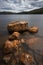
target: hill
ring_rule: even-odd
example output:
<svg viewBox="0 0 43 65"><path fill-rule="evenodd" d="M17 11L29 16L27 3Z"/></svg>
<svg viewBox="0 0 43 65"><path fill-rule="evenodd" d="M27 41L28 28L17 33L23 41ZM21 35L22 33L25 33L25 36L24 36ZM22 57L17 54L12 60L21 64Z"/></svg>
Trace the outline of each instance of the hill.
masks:
<svg viewBox="0 0 43 65"><path fill-rule="evenodd" d="M3 11L5 12L0 12L0 14L43 14L43 8L39 8L41 9L36 9L31 11L25 12L16 13L12 12L7 12Z"/></svg>
<svg viewBox="0 0 43 65"><path fill-rule="evenodd" d="M39 8L41 9L38 9L26 12L18 13L21 14L43 14L43 8Z"/></svg>

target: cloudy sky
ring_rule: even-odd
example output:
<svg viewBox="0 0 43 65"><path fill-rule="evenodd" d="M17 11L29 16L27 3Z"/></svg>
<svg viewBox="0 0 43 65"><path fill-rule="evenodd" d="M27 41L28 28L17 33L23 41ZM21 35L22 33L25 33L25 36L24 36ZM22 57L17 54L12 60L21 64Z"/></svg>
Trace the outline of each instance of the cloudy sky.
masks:
<svg viewBox="0 0 43 65"><path fill-rule="evenodd" d="M24 11L28 11L42 7L43 7L43 0L0 0L0 11L6 11L19 12Z"/></svg>

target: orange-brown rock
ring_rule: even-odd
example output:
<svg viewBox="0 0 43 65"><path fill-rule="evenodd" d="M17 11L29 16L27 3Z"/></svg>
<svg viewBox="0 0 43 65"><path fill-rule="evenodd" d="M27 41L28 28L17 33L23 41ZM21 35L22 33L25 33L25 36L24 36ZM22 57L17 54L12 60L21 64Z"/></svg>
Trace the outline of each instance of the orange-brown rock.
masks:
<svg viewBox="0 0 43 65"><path fill-rule="evenodd" d="M20 35L20 33L19 32L15 32L11 35L13 35L17 37L21 36Z"/></svg>
<svg viewBox="0 0 43 65"><path fill-rule="evenodd" d="M34 62L34 65L36 65L34 60L32 56L30 54L26 53L22 53L20 60L26 65L28 64L29 65L33 65Z"/></svg>
<svg viewBox="0 0 43 65"><path fill-rule="evenodd" d="M20 58L20 59L24 64L25 58L25 54L23 52Z"/></svg>
<svg viewBox="0 0 43 65"><path fill-rule="evenodd" d="M14 31L18 32L19 31L20 32L26 30L27 30L28 26L28 22L26 21L17 21L15 22L9 23L7 27L9 32L9 33L13 33Z"/></svg>
<svg viewBox="0 0 43 65"><path fill-rule="evenodd" d="M14 40L13 43L13 47L18 47L16 46L20 44L20 41L18 40Z"/></svg>
<svg viewBox="0 0 43 65"><path fill-rule="evenodd" d="M12 51L13 45L13 43L11 41L7 40L4 45L4 53L8 53Z"/></svg>
<svg viewBox="0 0 43 65"><path fill-rule="evenodd" d="M19 40L15 40L11 42L12 41L7 40L4 45L4 53L8 53L12 51L12 49L17 47L17 45L21 42Z"/></svg>
<svg viewBox="0 0 43 65"><path fill-rule="evenodd" d="M37 33L38 31L38 27L34 26L31 27L27 30L31 33Z"/></svg>
<svg viewBox="0 0 43 65"><path fill-rule="evenodd" d="M20 35L21 36L19 32L14 32L13 34L9 36L9 40L12 41L18 39L20 39Z"/></svg>

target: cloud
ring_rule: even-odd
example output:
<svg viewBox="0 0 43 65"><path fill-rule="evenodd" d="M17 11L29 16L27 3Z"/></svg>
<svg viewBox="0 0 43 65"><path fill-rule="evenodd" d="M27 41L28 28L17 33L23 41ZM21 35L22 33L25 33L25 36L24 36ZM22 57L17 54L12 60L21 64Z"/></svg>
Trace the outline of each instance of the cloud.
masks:
<svg viewBox="0 0 43 65"><path fill-rule="evenodd" d="M21 11L34 9L39 7L43 7L43 0L0 0L0 12L2 9L2 11L6 10L7 11L16 11L14 12L18 11Z"/></svg>

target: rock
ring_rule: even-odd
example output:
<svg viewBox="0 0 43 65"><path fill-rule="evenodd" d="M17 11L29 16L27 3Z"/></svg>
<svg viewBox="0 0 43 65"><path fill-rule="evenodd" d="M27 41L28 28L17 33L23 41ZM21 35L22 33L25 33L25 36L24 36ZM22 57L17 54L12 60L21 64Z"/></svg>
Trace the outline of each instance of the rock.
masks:
<svg viewBox="0 0 43 65"><path fill-rule="evenodd" d="M38 27L34 26L31 27L27 30L31 33L37 33L38 31Z"/></svg>
<svg viewBox="0 0 43 65"><path fill-rule="evenodd" d="M20 32L27 30L28 26L28 22L26 21L15 21L17 22L9 23L7 27L9 32L9 33L13 33L14 31L17 32L19 31Z"/></svg>
<svg viewBox="0 0 43 65"><path fill-rule="evenodd" d="M25 39L22 38L20 41L21 43L25 43Z"/></svg>
<svg viewBox="0 0 43 65"><path fill-rule="evenodd" d="M11 35L8 37L8 40L5 42L3 50L4 50L5 55L4 55L3 59L5 61L5 63L9 63L9 60L12 60L10 62L11 65L19 65L20 64L20 65L36 65L35 58L33 57L33 54L29 53L31 51L31 48L29 48L28 44L27 44L27 42L29 43L33 43L34 41L37 41L38 38L36 38L34 39L34 38L29 39L30 37L29 37L29 31L30 33L35 33L38 32L38 27L35 26L28 28L28 22L25 21L16 21L16 22L10 23L8 24L8 27L7 26L9 33L11 33ZM7 54L14 54L11 56ZM23 33L23 34L20 34L20 33ZM29 38L27 38L28 36ZM26 40L27 39L27 41ZM30 49L30 50L29 50ZM43 60L43 59L42 59ZM11 62L12 61L12 62Z"/></svg>
<svg viewBox="0 0 43 65"><path fill-rule="evenodd" d="M13 45L13 43L11 41L7 40L4 45L4 53L8 53L12 51Z"/></svg>
<svg viewBox="0 0 43 65"><path fill-rule="evenodd" d="M3 58L3 61L6 63L8 63L11 58L11 54L7 54L9 55L5 55Z"/></svg>
<svg viewBox="0 0 43 65"><path fill-rule="evenodd" d="M19 32L15 32L11 35L13 35L17 37L21 36L20 35L20 33Z"/></svg>
<svg viewBox="0 0 43 65"><path fill-rule="evenodd" d="M13 47L17 47L20 43L20 41L18 40L14 40L13 43Z"/></svg>
<svg viewBox="0 0 43 65"><path fill-rule="evenodd" d="M12 41L7 40L4 45L4 53L9 53L13 51L14 48L16 51L16 47L18 47L18 44L21 42L19 40L15 40L11 42Z"/></svg>
<svg viewBox="0 0 43 65"><path fill-rule="evenodd" d="M21 36L19 32L14 32L13 34L9 36L9 40L12 41L18 39L20 39L20 35Z"/></svg>
<svg viewBox="0 0 43 65"><path fill-rule="evenodd" d="M16 65L16 61L17 62L14 58L11 63L11 65Z"/></svg>
<svg viewBox="0 0 43 65"><path fill-rule="evenodd" d="M20 60L26 65L36 65L34 59L30 54L26 53L22 53Z"/></svg>
<svg viewBox="0 0 43 65"><path fill-rule="evenodd" d="M27 29L27 31L23 33L23 35L28 36L30 35L28 31Z"/></svg>

